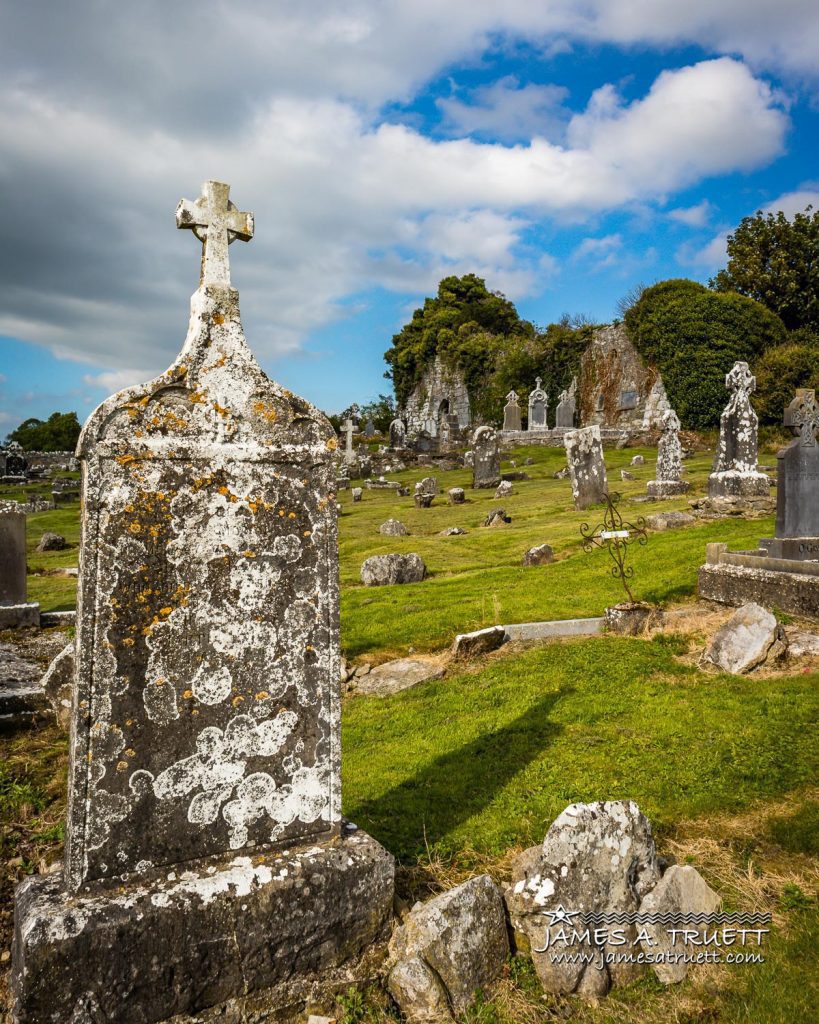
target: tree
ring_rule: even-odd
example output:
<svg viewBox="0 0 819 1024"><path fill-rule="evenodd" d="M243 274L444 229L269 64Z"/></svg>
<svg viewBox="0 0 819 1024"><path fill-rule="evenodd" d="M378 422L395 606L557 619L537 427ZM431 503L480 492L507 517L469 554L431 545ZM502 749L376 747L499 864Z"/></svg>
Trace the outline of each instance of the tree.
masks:
<svg viewBox="0 0 819 1024"><path fill-rule="evenodd" d="M779 316L788 329L808 328L819 332L819 213L810 206L790 220L782 211L745 217L727 241L728 265L711 280L710 286L721 292L733 291L757 300Z"/></svg>
<svg viewBox="0 0 819 1024"><path fill-rule="evenodd" d="M797 388L811 388L819 391L819 337L808 333L796 331L791 333L786 343L766 351L752 368L757 378L756 408L762 423L775 425L782 424L784 410L793 398Z"/></svg>
<svg viewBox="0 0 819 1024"><path fill-rule="evenodd" d="M446 362L460 368L470 394L477 395L486 376L494 365L495 350L502 339L515 335L534 336L533 326L520 318L513 304L500 293L488 291L484 280L472 274L461 277L451 276L440 281L436 297L425 299L423 306L415 310L410 321L392 338L392 346L384 355L389 368L386 375L392 381L398 405L403 406L428 365L439 355Z"/></svg>
<svg viewBox="0 0 819 1024"><path fill-rule="evenodd" d="M29 418L8 435L7 441L17 441L25 451L74 451L81 429L76 412L61 413L53 412L46 422L36 418Z"/></svg>
<svg viewBox="0 0 819 1024"><path fill-rule="evenodd" d="M732 292L715 292L696 282L684 279L671 279L645 289L639 299L625 314L625 324L632 342L646 361L660 370L671 403L685 426L698 429L716 426L727 398L724 383L725 374L738 359L754 364L764 352L786 341L786 331L779 317L754 300Z"/></svg>
<svg viewBox="0 0 819 1024"><path fill-rule="evenodd" d="M396 409L394 399L390 396L380 394L377 400L367 403L360 408L361 426L366 426L367 420L372 419L375 429L382 434L388 434L391 422L396 418Z"/></svg>

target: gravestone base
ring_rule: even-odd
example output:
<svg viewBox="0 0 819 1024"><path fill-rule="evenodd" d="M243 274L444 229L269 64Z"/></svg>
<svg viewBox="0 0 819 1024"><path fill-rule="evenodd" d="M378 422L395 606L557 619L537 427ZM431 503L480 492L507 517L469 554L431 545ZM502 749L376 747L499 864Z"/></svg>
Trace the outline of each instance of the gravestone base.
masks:
<svg viewBox="0 0 819 1024"><path fill-rule="evenodd" d="M687 493L690 489L690 483L685 481L652 480L647 482L647 493L648 497L658 499L669 499Z"/></svg>
<svg viewBox="0 0 819 1024"><path fill-rule="evenodd" d="M819 537L786 537L761 540L759 544L760 548L764 548L770 557L780 559L805 560L819 561Z"/></svg>
<svg viewBox="0 0 819 1024"><path fill-rule="evenodd" d="M804 561L772 557L764 550L756 552L729 552L724 544L707 545L707 561L698 572L698 593L701 598L736 607L752 602L786 613L812 619L819 619L819 562Z"/></svg>
<svg viewBox="0 0 819 1024"><path fill-rule="evenodd" d="M247 856L248 851L222 862L173 865L156 880L120 880L66 894L61 875L34 876L17 888L12 977L16 1024L48 1024L62 1022L141 1024L219 1020L221 1024L295 1021L308 1010L330 1009L336 993L374 980L383 961L391 929L394 888L394 859L368 834L348 827L332 840Z"/></svg>
<svg viewBox="0 0 819 1024"><path fill-rule="evenodd" d="M708 497L743 497L770 496L770 479L765 473L751 472L742 472L735 470L725 470L727 471L713 473L709 476L708 485Z"/></svg>
<svg viewBox="0 0 819 1024"><path fill-rule="evenodd" d="M38 603L22 603L11 605L0 605L0 629L14 629L40 626L40 607Z"/></svg>

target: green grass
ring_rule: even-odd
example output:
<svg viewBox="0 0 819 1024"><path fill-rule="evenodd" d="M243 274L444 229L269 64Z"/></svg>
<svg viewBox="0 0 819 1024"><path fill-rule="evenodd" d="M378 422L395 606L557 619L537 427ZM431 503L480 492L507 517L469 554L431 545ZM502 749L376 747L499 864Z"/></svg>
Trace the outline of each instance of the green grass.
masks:
<svg viewBox="0 0 819 1024"><path fill-rule="evenodd" d="M571 802L633 798L659 829L678 819L740 808L757 799L770 798L805 785L816 777L817 760L815 674L772 678L749 678L707 674L676 659L678 639L639 640L604 637L546 645L388 698L361 697L347 703L343 719L343 788L345 813L408 863L423 855L427 843L445 856L465 849L496 857L509 846L539 842L553 819Z"/></svg>

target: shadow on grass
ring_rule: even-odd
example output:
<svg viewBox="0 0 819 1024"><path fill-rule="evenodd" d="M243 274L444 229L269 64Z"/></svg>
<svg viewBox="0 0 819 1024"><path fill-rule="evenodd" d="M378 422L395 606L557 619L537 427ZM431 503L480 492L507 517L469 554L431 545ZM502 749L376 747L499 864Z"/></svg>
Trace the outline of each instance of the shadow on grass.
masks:
<svg viewBox="0 0 819 1024"><path fill-rule="evenodd" d="M437 758L414 775L378 797L347 808L344 815L374 836L401 861L414 860L425 851L426 845L433 846L471 817L482 812L514 777L548 748L564 728L550 720L549 715L558 701L574 692L573 687L564 687L535 704L511 722L495 731L483 734L469 743Z"/></svg>

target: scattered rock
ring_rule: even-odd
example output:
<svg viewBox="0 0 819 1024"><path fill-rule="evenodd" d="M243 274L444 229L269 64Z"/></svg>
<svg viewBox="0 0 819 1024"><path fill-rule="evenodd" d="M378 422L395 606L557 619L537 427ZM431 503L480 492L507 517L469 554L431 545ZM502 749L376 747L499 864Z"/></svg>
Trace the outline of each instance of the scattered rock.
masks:
<svg viewBox="0 0 819 1024"><path fill-rule="evenodd" d="M465 501L465 492L463 488L459 487L454 487L448 490L448 496L449 504L455 505L458 504L463 504Z"/></svg>
<svg viewBox="0 0 819 1024"><path fill-rule="evenodd" d="M14 646L9 644L0 644L0 731L33 724L47 715L48 705L44 692L39 682L42 671L40 667L22 657Z"/></svg>
<svg viewBox="0 0 819 1024"><path fill-rule="evenodd" d="M353 502L358 502L362 501L363 491L361 487L355 487L351 489L351 493Z"/></svg>
<svg viewBox="0 0 819 1024"><path fill-rule="evenodd" d="M523 566L537 566L547 564L554 561L553 550L551 546L547 544L542 544L531 548L523 555Z"/></svg>
<svg viewBox="0 0 819 1024"><path fill-rule="evenodd" d="M558 935L567 925L559 920L551 924L544 912L561 906L570 912L609 914L636 912L645 896L661 878L650 824L632 800L569 805L552 824L541 846L530 848L518 856L512 866L512 883L504 894L514 929L531 948L537 974L546 992L576 993L592 999L606 994L611 985L629 983L642 969L640 965L611 963L600 970L597 963L554 963L551 954L566 948L569 953L615 953L619 947L596 943L593 929L587 941L569 945ZM622 927L627 941L634 942L637 932L633 924ZM537 952L549 943L549 952Z"/></svg>
<svg viewBox="0 0 819 1024"><path fill-rule="evenodd" d="M65 731L69 730L75 675L75 645L72 640L53 660L40 681L48 702L56 717L58 725Z"/></svg>
<svg viewBox="0 0 819 1024"><path fill-rule="evenodd" d="M569 476L569 471L567 466L561 470L554 472L553 477L555 479L567 479Z"/></svg>
<svg viewBox="0 0 819 1024"><path fill-rule="evenodd" d="M524 471L513 471L511 472L505 472L501 474L502 481L514 482L527 481L532 478Z"/></svg>
<svg viewBox="0 0 819 1024"><path fill-rule="evenodd" d="M474 1003L476 991L484 988L501 974L509 949L502 895L488 875L481 875L461 884L412 909L394 933L389 948L387 987L404 1015L412 1021L450 1020L465 1013Z"/></svg>
<svg viewBox="0 0 819 1024"><path fill-rule="evenodd" d="M415 484L415 491L416 493L420 492L435 495L439 494L439 488L437 478L430 476L423 479Z"/></svg>
<svg viewBox="0 0 819 1024"><path fill-rule="evenodd" d="M410 688L427 681L441 678L444 674L444 667L436 662L407 658L391 661L376 667L363 676L355 676L355 693L385 696Z"/></svg>
<svg viewBox="0 0 819 1024"><path fill-rule="evenodd" d="M414 495L414 503L417 508L430 508L434 499L434 495L430 493L426 493L421 491L416 491Z"/></svg>
<svg viewBox="0 0 819 1024"><path fill-rule="evenodd" d="M362 583L366 586L377 586L421 582L426 576L426 567L421 557L415 553L408 554L392 553L391 554L372 556L365 560L361 568L360 574Z"/></svg>
<svg viewBox="0 0 819 1024"><path fill-rule="evenodd" d="M630 463L632 466L643 465L645 464L645 460L644 456L640 454L635 454L632 458Z"/></svg>
<svg viewBox="0 0 819 1024"><path fill-rule="evenodd" d="M511 482L503 479L496 490L495 495L497 499L505 498L511 496L514 492L513 486Z"/></svg>
<svg viewBox="0 0 819 1024"><path fill-rule="evenodd" d="M696 522L695 517L688 513L680 511L672 511L653 514L646 517L646 525L651 529L658 531L663 531L669 529L674 529L686 526Z"/></svg>
<svg viewBox="0 0 819 1024"><path fill-rule="evenodd" d="M40 541L37 546L36 551L41 552L63 550L68 546L64 537L55 533L46 531L42 536Z"/></svg>
<svg viewBox="0 0 819 1024"><path fill-rule="evenodd" d="M632 480L636 479L634 475L630 472L624 469L620 470L621 479L625 481Z"/></svg>
<svg viewBox="0 0 819 1024"><path fill-rule="evenodd" d="M663 618L660 610L648 604L641 602L625 602L615 606L607 607L604 612L606 631L614 634L626 636L637 636L641 634L651 625L659 622Z"/></svg>
<svg viewBox="0 0 819 1024"><path fill-rule="evenodd" d="M819 638L816 634L801 630L795 629L786 629L786 634L788 642L788 652L791 657L802 657L806 656L819 657Z"/></svg>
<svg viewBox="0 0 819 1024"><path fill-rule="evenodd" d="M409 496L410 492L408 486L399 486L396 491L397 496L404 497Z"/></svg>
<svg viewBox="0 0 819 1024"><path fill-rule="evenodd" d="M501 527L512 522L511 517L507 516L503 508L497 508L490 511L483 524L486 527Z"/></svg>
<svg viewBox="0 0 819 1024"><path fill-rule="evenodd" d="M452 649L452 655L454 660L464 660L482 655L495 650L502 646L506 640L506 633L503 626L494 626L465 634L460 634L455 637Z"/></svg>
<svg viewBox="0 0 819 1024"><path fill-rule="evenodd" d="M468 531L458 526L453 526L455 527L450 527L442 531L440 531L439 536L455 536L466 535Z"/></svg>
<svg viewBox="0 0 819 1024"><path fill-rule="evenodd" d="M524 460L523 465L525 466L529 466L534 465L535 461L532 457L528 457Z"/></svg>
<svg viewBox="0 0 819 1024"><path fill-rule="evenodd" d="M691 866L672 865L665 873L658 883L644 898L639 909L640 914L670 915L672 919L681 920L690 915L715 913L720 907L721 899L707 884L696 869ZM682 981L688 972L688 964L683 961L683 955L691 951L691 946L685 946L680 940L672 943L665 923L643 925L649 940L646 944L654 954L660 953L667 954L672 952L680 954L680 962L653 963L652 968L660 983L668 985ZM688 922L684 927L693 928L697 927ZM701 937L705 931L704 927L699 930Z"/></svg>
<svg viewBox="0 0 819 1024"><path fill-rule="evenodd" d="M398 520L391 518L379 526L379 533L383 535L392 536L405 536L410 535L410 531Z"/></svg>
<svg viewBox="0 0 819 1024"><path fill-rule="evenodd" d="M703 656L703 661L712 663L726 672L733 674L748 673L767 660L774 660L783 656L787 649L787 639L783 630L772 613L754 602L744 605L717 631Z"/></svg>

